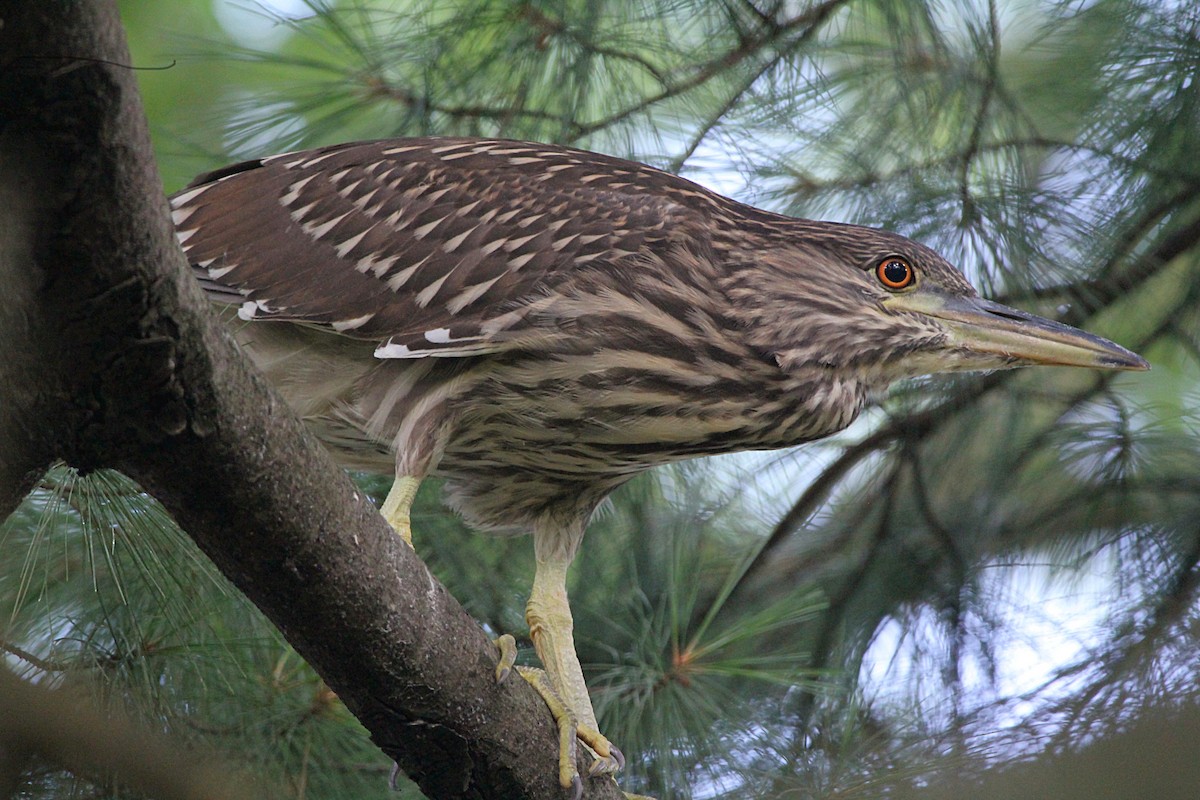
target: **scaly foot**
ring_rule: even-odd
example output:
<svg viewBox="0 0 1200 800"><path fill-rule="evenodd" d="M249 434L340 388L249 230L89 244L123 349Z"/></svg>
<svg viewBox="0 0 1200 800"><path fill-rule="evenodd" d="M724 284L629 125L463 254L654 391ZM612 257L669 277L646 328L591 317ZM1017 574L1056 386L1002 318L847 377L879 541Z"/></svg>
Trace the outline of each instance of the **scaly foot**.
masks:
<svg viewBox="0 0 1200 800"><path fill-rule="evenodd" d="M582 741L596 757L588 771L590 777L612 774L624 768L625 760L622 752L593 727L580 722L578 717L554 686L546 670L530 667L515 667L517 673L537 691L551 712L559 731L559 779L561 787L572 791L574 799L582 794L582 782L576 766L578 742ZM496 669L497 682L503 682L513 671L516 654L515 641L511 635L505 634L494 640L501 654ZM626 795L632 800L636 800L637 795Z"/></svg>

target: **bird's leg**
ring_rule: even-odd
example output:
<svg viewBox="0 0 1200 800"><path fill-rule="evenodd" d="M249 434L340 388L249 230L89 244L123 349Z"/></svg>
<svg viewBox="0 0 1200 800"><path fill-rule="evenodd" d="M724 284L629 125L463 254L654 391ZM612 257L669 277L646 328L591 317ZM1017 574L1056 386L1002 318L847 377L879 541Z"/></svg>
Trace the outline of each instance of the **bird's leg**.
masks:
<svg viewBox="0 0 1200 800"><path fill-rule="evenodd" d="M381 513L390 525L409 546L413 547L410 514L411 505L416 495L421 481L420 477L398 473L388 494L381 508ZM503 682L514 668L517 652L515 640L510 634L503 634L494 641L501 652L495 672L497 682Z"/></svg>
<svg viewBox="0 0 1200 800"><path fill-rule="evenodd" d="M573 641L573 623L566 591L566 572L572 557L556 554L546 558L538 557L533 588L525 611L535 649L545 669L544 677L535 671L521 670L521 674L544 697L563 733L563 744L560 750L560 780L565 788L570 785L566 779L577 780L574 763L575 749L568 732L579 738L595 752L597 757L589 771L593 775L615 772L621 768L624 758L599 731Z"/></svg>
<svg viewBox="0 0 1200 800"><path fill-rule="evenodd" d="M410 547L412 546L412 536L410 516L410 510L422 478L414 476L398 474L381 508L381 513L391 526Z"/></svg>

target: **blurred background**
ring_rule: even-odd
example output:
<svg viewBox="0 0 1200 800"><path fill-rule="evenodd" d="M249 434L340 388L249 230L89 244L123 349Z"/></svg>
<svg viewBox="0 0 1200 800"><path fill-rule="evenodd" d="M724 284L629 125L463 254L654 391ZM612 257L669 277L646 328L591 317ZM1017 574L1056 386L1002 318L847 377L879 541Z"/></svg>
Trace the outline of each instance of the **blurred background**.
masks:
<svg viewBox="0 0 1200 800"><path fill-rule="evenodd" d="M960 266L985 295L1110 337L1149 358L1152 372L1114 375L1057 368L927 379L896 387L841 436L792 451L715 458L655 471L621 489L594 522L571 580L577 642L604 730L630 757L621 785L668 800L692 798L1057 797L1200 797L1200 614L1200 11L1190 2L1003 0L344 0L126 0L120 4L168 193L201 172L240 159L346 140L429 134L484 135L563 143L647 162L764 209L889 228L930 244ZM262 777L268 798L422 797L412 785L388 789L389 762L315 674L138 488L118 474L53 471L0 531L0 658L21 677L49 686L73 686L185 743L217 751L233 769ZM533 567L530 542L473 534L440 506L436 484L419 495L414 524L417 552L486 629L528 637L522 614ZM49 762L21 776L18 797L122 797L117 783L81 780ZM380 499L389 480L363 475L360 485Z"/></svg>

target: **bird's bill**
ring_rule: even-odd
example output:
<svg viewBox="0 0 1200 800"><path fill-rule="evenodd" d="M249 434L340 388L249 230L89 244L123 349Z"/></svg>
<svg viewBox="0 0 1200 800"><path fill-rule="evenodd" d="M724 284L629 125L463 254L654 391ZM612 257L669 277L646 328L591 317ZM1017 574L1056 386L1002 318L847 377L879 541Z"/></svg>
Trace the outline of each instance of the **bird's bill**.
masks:
<svg viewBox="0 0 1200 800"><path fill-rule="evenodd" d="M1067 325L977 297L965 297L929 292L913 292L887 298L883 303L889 310L910 312L936 318L950 331L950 344L974 352L1032 365L1054 365L1125 370L1148 370L1150 365L1138 355L1110 341Z"/></svg>

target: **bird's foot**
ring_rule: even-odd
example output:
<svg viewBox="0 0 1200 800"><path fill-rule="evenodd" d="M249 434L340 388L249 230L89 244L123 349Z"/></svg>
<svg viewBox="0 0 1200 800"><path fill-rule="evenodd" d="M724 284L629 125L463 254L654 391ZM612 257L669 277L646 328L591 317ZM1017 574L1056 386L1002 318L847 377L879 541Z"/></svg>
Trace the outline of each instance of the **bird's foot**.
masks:
<svg viewBox="0 0 1200 800"><path fill-rule="evenodd" d="M527 667L517 667L517 672L537 691L549 708L559 730L559 782L564 789L573 789L573 797L577 799L582 794L582 782L576 767L578 742L583 742L596 756L588 770L589 777L611 775L624 767L625 761L623 754L596 730L579 722L576 715L563 700L552 684L547 673L542 669Z"/></svg>
<svg viewBox="0 0 1200 800"><path fill-rule="evenodd" d="M545 670L531 667L514 667L516 652L515 639L506 633L495 640L501 654L496 669L497 682L503 682L514 669L537 691L551 712L559 731L559 783L565 789L572 790L572 797L578 799L582 793L582 780L576 767L578 743L583 742L596 757L588 770L589 777L611 775L624 768L626 760L620 750L598 731L588 725L580 723L578 717L555 688ZM638 795L626 795L633 800L637 800Z"/></svg>
<svg viewBox="0 0 1200 800"><path fill-rule="evenodd" d="M493 641L501 653L495 671L496 683L504 683L514 667L517 653L515 639L511 634L502 634Z"/></svg>

